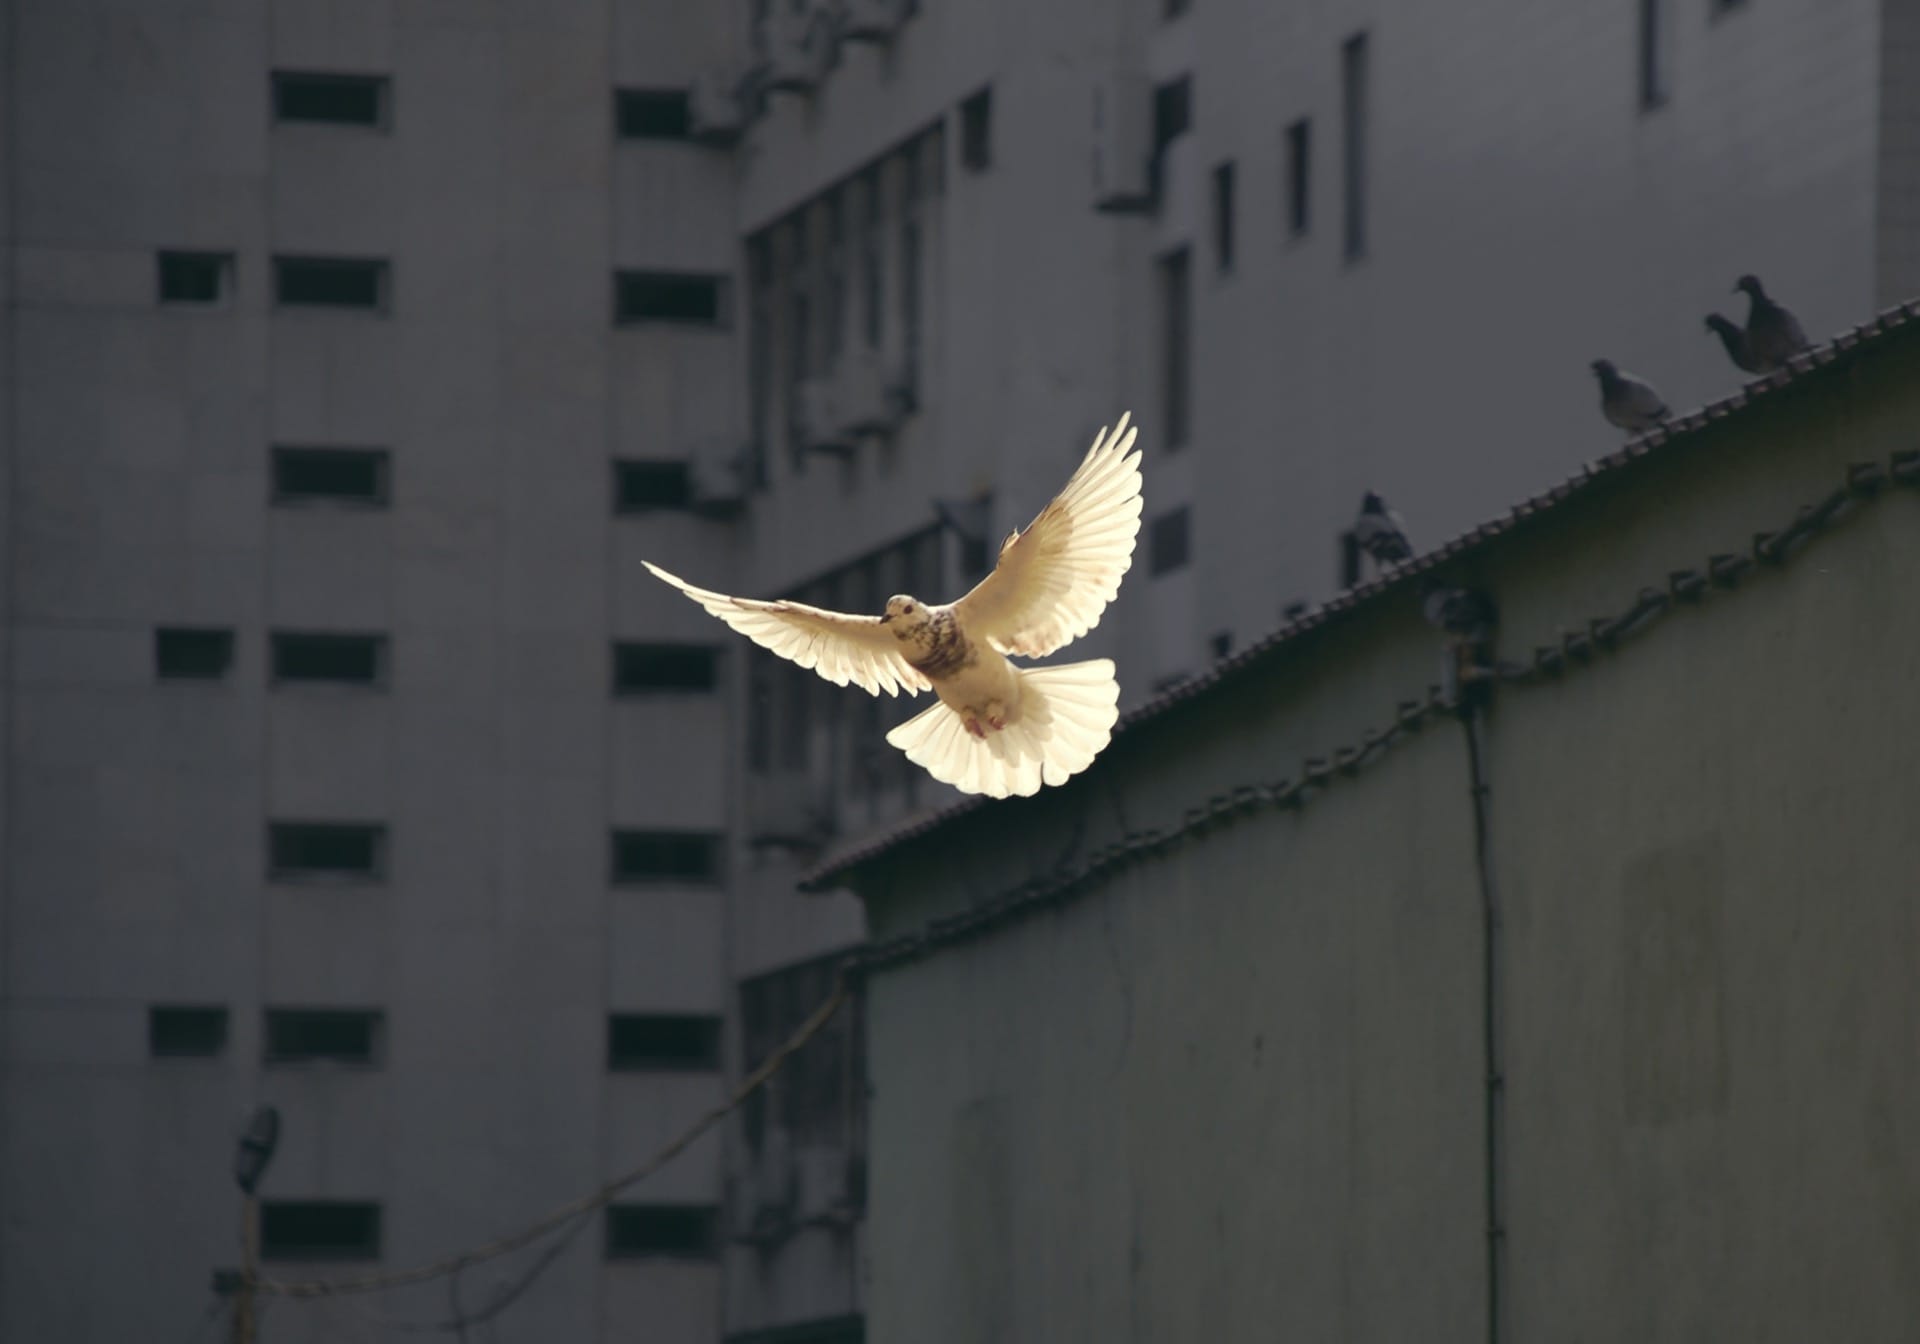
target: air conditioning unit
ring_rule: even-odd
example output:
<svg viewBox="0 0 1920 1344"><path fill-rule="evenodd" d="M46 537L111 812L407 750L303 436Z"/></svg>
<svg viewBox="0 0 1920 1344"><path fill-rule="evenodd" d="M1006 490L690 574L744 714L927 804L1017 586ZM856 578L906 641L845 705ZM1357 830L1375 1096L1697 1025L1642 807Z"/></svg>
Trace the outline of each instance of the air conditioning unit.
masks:
<svg viewBox="0 0 1920 1344"><path fill-rule="evenodd" d="M703 512L720 515L732 514L744 505L748 489L748 468L749 446L737 443L730 439L713 439L696 442L689 458L690 485L694 507Z"/></svg>
<svg viewBox="0 0 1920 1344"><path fill-rule="evenodd" d="M797 13L781 5L769 18L764 29L765 58L764 83L769 90L809 93L824 79L832 56L833 35L831 22L824 11L808 8Z"/></svg>
<svg viewBox="0 0 1920 1344"><path fill-rule="evenodd" d="M832 410L839 431L846 436L885 433L900 419L890 392L890 379L886 362L878 352L861 345L842 354L835 368L835 391Z"/></svg>
<svg viewBox="0 0 1920 1344"><path fill-rule="evenodd" d="M1126 71L1097 76L1092 93L1092 185L1094 209L1109 213L1145 213L1154 206L1152 118L1152 88L1144 72Z"/></svg>
<svg viewBox="0 0 1920 1344"><path fill-rule="evenodd" d="M701 71L689 88L690 135L697 141L722 146L733 144L744 130L748 120L743 73L732 66L717 66Z"/></svg>
<svg viewBox="0 0 1920 1344"><path fill-rule="evenodd" d="M852 450L853 440L841 427L838 380L830 375L802 379L799 388L799 423L795 426L801 450L809 452L822 452L844 455Z"/></svg>
<svg viewBox="0 0 1920 1344"><path fill-rule="evenodd" d="M840 0L837 16L840 34L846 40L868 42L888 42L904 23L908 15L908 0Z"/></svg>

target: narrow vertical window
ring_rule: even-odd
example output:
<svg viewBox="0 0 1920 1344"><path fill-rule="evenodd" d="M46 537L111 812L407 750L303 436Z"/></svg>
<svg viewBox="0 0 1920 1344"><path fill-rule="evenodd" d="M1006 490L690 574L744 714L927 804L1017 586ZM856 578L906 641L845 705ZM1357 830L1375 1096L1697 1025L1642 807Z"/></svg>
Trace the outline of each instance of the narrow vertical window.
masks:
<svg viewBox="0 0 1920 1344"><path fill-rule="evenodd" d="M805 407L801 387L812 372L811 346L812 314L810 301L811 267L806 216L804 211L795 214L789 232L789 245L787 249L784 390L787 439L791 460L797 465L803 461Z"/></svg>
<svg viewBox="0 0 1920 1344"><path fill-rule="evenodd" d="M921 331L921 225L919 216L920 176L918 158L919 146L915 144L906 151L902 159L903 180L900 216L900 312L902 349L907 377L911 385L917 387Z"/></svg>
<svg viewBox="0 0 1920 1344"><path fill-rule="evenodd" d="M1160 260L1161 343L1161 403L1164 422L1164 439L1169 452L1185 446L1190 435L1191 319L1191 285L1189 252L1184 247Z"/></svg>
<svg viewBox="0 0 1920 1344"><path fill-rule="evenodd" d="M980 90L963 101L960 107L960 156L962 167L970 172L983 172L992 165L992 92L990 87Z"/></svg>
<svg viewBox="0 0 1920 1344"><path fill-rule="evenodd" d="M1295 238L1308 234L1310 223L1311 153L1311 129L1309 120L1304 118L1287 127L1285 152L1286 192L1286 213L1289 234Z"/></svg>
<svg viewBox="0 0 1920 1344"><path fill-rule="evenodd" d="M1665 47L1665 5L1662 0L1638 0L1638 75L1640 107L1644 110L1652 110L1664 104L1668 95L1667 53Z"/></svg>
<svg viewBox="0 0 1920 1344"><path fill-rule="evenodd" d="M1230 271L1234 264L1235 240L1235 164L1230 160L1217 165L1213 172L1213 232L1216 270L1223 272Z"/></svg>
<svg viewBox="0 0 1920 1344"><path fill-rule="evenodd" d="M864 179L864 206L860 248L861 252L862 329L865 342L870 349L878 350L882 343L884 280L882 249L883 244L884 206L880 169L876 168L866 172Z"/></svg>
<svg viewBox="0 0 1920 1344"><path fill-rule="evenodd" d="M1343 159L1344 190L1343 209L1344 254L1350 261L1365 256L1368 244L1367 213L1367 157L1369 82L1368 71L1368 37L1363 32L1347 40L1342 51Z"/></svg>
<svg viewBox="0 0 1920 1344"><path fill-rule="evenodd" d="M749 340L747 353L750 472L755 487L766 486L766 449L772 393L775 310L773 290L772 238L765 231L748 241L747 256L749 284Z"/></svg>
<svg viewBox="0 0 1920 1344"><path fill-rule="evenodd" d="M828 192L824 211L826 244L824 252L825 287L824 306L824 346L826 367L832 369L845 345L847 294L845 189L837 188Z"/></svg>

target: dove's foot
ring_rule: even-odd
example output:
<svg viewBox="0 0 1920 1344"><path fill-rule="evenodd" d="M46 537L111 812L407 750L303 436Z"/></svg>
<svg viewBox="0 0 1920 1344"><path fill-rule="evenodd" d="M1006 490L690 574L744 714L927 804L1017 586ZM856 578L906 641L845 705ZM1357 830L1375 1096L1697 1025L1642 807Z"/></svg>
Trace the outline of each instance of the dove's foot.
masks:
<svg viewBox="0 0 1920 1344"><path fill-rule="evenodd" d="M984 739L986 735L978 718L972 715L964 715L963 720L963 725L968 733L975 738Z"/></svg>
<svg viewBox="0 0 1920 1344"><path fill-rule="evenodd" d="M986 720L988 727L996 731L1004 730L1008 724L1003 714L989 714Z"/></svg>

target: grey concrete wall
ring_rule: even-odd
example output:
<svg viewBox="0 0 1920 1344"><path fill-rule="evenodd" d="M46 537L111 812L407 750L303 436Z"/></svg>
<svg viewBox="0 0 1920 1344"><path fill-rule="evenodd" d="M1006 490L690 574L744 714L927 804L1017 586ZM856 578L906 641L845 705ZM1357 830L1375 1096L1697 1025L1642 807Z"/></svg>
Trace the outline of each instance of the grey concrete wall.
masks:
<svg viewBox="0 0 1920 1344"><path fill-rule="evenodd" d="M1911 1274L1920 1217L1920 1068L1913 1026L1920 854L1907 819L1920 801L1904 749L1920 725L1909 689L1920 646L1904 579L1920 556L1920 500L1904 488L1864 508L1788 564L1671 616L1582 671L1496 693L1489 726L1491 873L1505 911L1506 1325L1514 1339L1912 1338L1920 1320ZM1463 730L1443 718L1293 812L1263 811L1098 881L1065 904L871 978L873 1338L1240 1337L1484 1339L1487 1307L1480 915ZM879 941L1081 860L1127 832L1176 826L1188 808L1236 785L1298 775L1302 758L1353 743L1436 677L1438 646L1410 592L1365 608L1128 733L1070 786L976 812L856 873ZM1848 465L1908 450L1920 415L1920 340L1908 331L1846 370L1821 375L1610 479L1462 562L1503 604L1502 650L1519 658L1720 551L1738 552L1838 486Z"/></svg>

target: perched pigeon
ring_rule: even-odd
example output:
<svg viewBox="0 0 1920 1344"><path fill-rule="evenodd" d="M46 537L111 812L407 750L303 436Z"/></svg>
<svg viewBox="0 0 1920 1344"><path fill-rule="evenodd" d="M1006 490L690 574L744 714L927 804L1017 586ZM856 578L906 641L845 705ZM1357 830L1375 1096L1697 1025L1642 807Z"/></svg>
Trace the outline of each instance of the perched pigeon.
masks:
<svg viewBox="0 0 1920 1344"><path fill-rule="evenodd" d="M843 614L792 602L737 598L695 587L647 562L648 570L763 647L839 685L856 684L871 694L934 691L940 702L890 731L886 739L935 777L967 793L1028 796L1084 770L1107 744L1117 716L1118 685L1112 660L1018 668L1005 655L1036 659L1053 652L1094 628L1130 566L1142 512L1140 458L1125 414L1110 435L1103 430L1065 487L1024 532L1016 531L1002 544L994 571L957 602L931 606L905 594L888 598L884 616Z"/></svg>
<svg viewBox="0 0 1920 1344"><path fill-rule="evenodd" d="M1633 435L1651 429L1670 415L1669 409L1655 389L1645 382L1619 370L1609 359L1594 360L1591 367L1598 378L1601 390L1601 407L1606 420Z"/></svg>
<svg viewBox="0 0 1920 1344"><path fill-rule="evenodd" d="M1388 507L1378 494L1369 491L1364 494L1360 511L1351 529L1351 534L1356 544L1380 566L1402 562L1412 557L1413 551L1400 516Z"/></svg>
<svg viewBox="0 0 1920 1344"><path fill-rule="evenodd" d="M1754 358L1749 347L1745 330L1724 315L1716 312L1705 317L1705 328L1717 335L1731 360L1742 371L1755 374L1766 372Z"/></svg>
<svg viewBox="0 0 1920 1344"><path fill-rule="evenodd" d="M1758 278L1748 273L1740 277L1735 286L1736 292L1744 292L1751 302L1744 336L1756 372L1771 372L1785 365L1793 356L1809 347L1803 328L1793 313L1767 296Z"/></svg>

